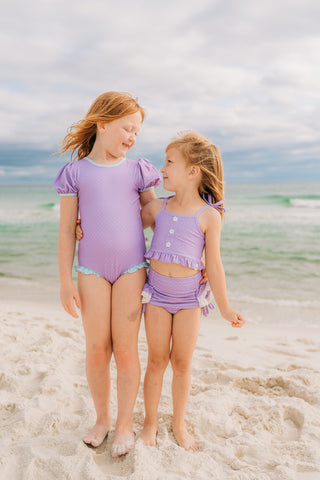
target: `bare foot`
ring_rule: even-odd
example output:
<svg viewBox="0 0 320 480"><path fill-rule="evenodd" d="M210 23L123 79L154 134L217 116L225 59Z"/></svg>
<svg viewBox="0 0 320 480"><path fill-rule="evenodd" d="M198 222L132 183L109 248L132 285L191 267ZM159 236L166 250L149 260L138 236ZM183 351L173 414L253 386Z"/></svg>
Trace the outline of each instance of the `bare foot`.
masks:
<svg viewBox="0 0 320 480"><path fill-rule="evenodd" d="M145 424L141 433L139 437L143 442L145 446L149 446L156 447L157 426L157 424Z"/></svg>
<svg viewBox="0 0 320 480"><path fill-rule="evenodd" d="M118 457L124 455L125 455L134 447L135 439L135 433L132 431L126 431L120 432L122 433L116 431L113 444L111 450L111 456L114 457Z"/></svg>
<svg viewBox="0 0 320 480"><path fill-rule="evenodd" d="M174 436L178 444L186 450L196 451L200 448L199 447L198 443L191 434L189 434L185 425L177 426L172 422L172 428Z"/></svg>
<svg viewBox="0 0 320 480"><path fill-rule="evenodd" d="M106 424L96 423L95 425L82 439L85 444L92 447L97 447L101 445L106 437L107 437L109 429L110 429L110 422Z"/></svg>

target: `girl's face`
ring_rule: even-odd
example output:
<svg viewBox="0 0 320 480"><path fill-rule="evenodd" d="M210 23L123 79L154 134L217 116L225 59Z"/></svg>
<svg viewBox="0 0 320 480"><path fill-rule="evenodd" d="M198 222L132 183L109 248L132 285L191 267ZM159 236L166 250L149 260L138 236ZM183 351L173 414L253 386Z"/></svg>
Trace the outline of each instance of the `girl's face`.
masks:
<svg viewBox="0 0 320 480"><path fill-rule="evenodd" d="M120 118L108 123L97 125L97 136L102 143L105 153L113 159L120 159L124 157L129 149L135 144L137 135L139 131L142 121L142 117L140 111Z"/></svg>
<svg viewBox="0 0 320 480"><path fill-rule="evenodd" d="M184 158L178 149L174 148L169 148L166 153L165 162L164 166L160 170L163 175L163 185L166 190L172 191L176 191L179 187L184 185L189 178L189 167L186 162Z"/></svg>

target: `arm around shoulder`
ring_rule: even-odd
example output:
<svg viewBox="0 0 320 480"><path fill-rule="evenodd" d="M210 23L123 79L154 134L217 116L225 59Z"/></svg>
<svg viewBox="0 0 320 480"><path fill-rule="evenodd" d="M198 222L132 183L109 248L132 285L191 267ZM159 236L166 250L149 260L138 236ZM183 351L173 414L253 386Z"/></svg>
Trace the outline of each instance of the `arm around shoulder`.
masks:
<svg viewBox="0 0 320 480"><path fill-rule="evenodd" d="M143 227L144 229L150 227L154 230L156 216L160 210L163 204L163 200L155 198L155 199L150 200L146 205L142 207L141 212L141 216Z"/></svg>
<svg viewBox="0 0 320 480"><path fill-rule="evenodd" d="M149 189L144 191L140 193L140 203L142 208L147 205L150 201L155 199L157 198L153 187Z"/></svg>

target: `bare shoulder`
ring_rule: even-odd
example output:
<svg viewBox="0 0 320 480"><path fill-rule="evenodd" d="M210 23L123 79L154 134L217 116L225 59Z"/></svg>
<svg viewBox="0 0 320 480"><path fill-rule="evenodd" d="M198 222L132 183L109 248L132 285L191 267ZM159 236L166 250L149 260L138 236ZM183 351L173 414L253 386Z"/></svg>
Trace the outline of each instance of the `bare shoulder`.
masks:
<svg viewBox="0 0 320 480"><path fill-rule="evenodd" d="M208 207L200 213L199 218L199 222L201 229L204 233L212 229L221 229L222 219L221 220L221 215L217 209L216 208Z"/></svg>

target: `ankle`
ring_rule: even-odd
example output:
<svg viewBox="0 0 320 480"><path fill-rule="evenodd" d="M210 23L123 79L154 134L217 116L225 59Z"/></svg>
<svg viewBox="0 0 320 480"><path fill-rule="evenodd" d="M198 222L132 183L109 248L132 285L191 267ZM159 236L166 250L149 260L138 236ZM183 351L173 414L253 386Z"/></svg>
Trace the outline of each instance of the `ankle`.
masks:
<svg viewBox="0 0 320 480"><path fill-rule="evenodd" d="M110 425L112 423L112 419L111 415L100 415L102 416L97 416L96 423L98 425Z"/></svg>
<svg viewBox="0 0 320 480"><path fill-rule="evenodd" d="M181 430L186 428L185 422L183 417L183 419L178 419L172 418L171 424L173 429Z"/></svg>
<svg viewBox="0 0 320 480"><path fill-rule="evenodd" d="M116 423L116 424L115 428L116 432L120 433L129 431L133 431L132 422L130 421L131 422L123 423Z"/></svg>
<svg viewBox="0 0 320 480"><path fill-rule="evenodd" d="M150 427L153 428L153 427L156 428L158 427L158 421L159 420L155 419L146 418L144 421L144 428Z"/></svg>

